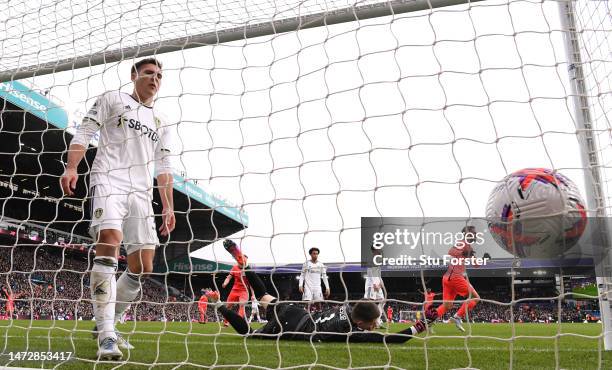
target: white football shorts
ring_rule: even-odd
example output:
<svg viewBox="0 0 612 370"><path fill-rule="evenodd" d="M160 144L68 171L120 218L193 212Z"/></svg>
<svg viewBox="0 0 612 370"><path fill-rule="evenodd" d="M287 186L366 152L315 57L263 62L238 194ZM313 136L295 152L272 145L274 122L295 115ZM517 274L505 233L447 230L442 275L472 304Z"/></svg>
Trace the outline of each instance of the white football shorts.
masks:
<svg viewBox="0 0 612 370"><path fill-rule="evenodd" d="M384 294L383 289L379 289L377 292L372 286L366 286L364 295L364 299L373 300L383 300L384 298Z"/></svg>
<svg viewBox="0 0 612 370"><path fill-rule="evenodd" d="M308 287L305 286L303 295L302 300L305 301L321 301L323 300L323 296L322 289L315 289Z"/></svg>
<svg viewBox="0 0 612 370"><path fill-rule="evenodd" d="M91 213L90 234L96 241L98 233L102 230L109 229L120 230L123 234L123 243L128 255L143 249L154 249L159 243L156 231L151 195L147 192L129 192L117 190L106 184L98 184L91 188Z"/></svg>

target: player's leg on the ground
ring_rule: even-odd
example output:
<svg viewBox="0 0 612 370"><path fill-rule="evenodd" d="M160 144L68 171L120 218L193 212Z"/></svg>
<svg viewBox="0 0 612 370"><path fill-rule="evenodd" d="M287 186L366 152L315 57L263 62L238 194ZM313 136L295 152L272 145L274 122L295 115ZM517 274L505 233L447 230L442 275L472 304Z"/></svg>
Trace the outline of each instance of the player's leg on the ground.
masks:
<svg viewBox="0 0 612 370"><path fill-rule="evenodd" d="M106 229L99 232L96 247L96 256L94 260L90 278L90 287L94 308L94 314L99 334L98 339L99 346L98 357L102 359L108 359L113 360L120 359L122 355L117 346L117 338L114 326L114 320L116 296L116 281L115 276L117 268L117 261L116 254L122 240L122 235L121 231L112 229Z"/></svg>
<svg viewBox="0 0 612 370"><path fill-rule="evenodd" d="M236 312L230 309L225 306L220 306L219 311L227 322L240 334L247 334L250 329L249 325L245 318L241 316Z"/></svg>
<svg viewBox="0 0 612 370"><path fill-rule="evenodd" d="M245 318L242 317L235 312L224 305L219 300L219 293L216 291L211 291L206 293L209 303L211 303L223 317L225 321L229 323L239 334L245 334L249 333L250 329L249 325Z"/></svg>
<svg viewBox="0 0 612 370"><path fill-rule="evenodd" d="M234 306L234 302L238 302L240 296L233 291L231 291L227 298L227 301L225 306L228 310L232 310ZM229 326L229 322L224 315L224 319L223 321L225 326Z"/></svg>

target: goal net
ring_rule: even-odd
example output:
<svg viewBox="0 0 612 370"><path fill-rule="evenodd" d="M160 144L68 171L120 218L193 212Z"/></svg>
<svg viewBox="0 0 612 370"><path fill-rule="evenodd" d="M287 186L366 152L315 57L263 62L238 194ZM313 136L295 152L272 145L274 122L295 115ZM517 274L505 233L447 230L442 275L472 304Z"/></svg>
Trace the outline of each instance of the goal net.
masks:
<svg viewBox="0 0 612 370"><path fill-rule="evenodd" d="M176 229L167 236L155 231L160 241L148 272L132 274L139 290L116 329L132 345L115 364L131 368L147 367L368 368L376 367L455 368L610 368L612 260L581 260L570 266L516 259L488 236L476 255L498 261L491 267L467 268L467 277L481 299L463 316L464 333L447 320L459 310L465 299L458 296L432 332L419 334L405 344L320 343L315 338L309 341L255 340L223 325L219 311L199 304L205 289L219 290L224 304L231 296L233 259L221 246L226 237L237 242L269 292L283 302L302 301L298 277L312 247L318 248L329 278L330 294L323 303L307 307L314 312L352 304L364 297L362 218L405 217L423 226L432 220L461 219L484 232L488 196L502 177L524 168L546 168L563 174L578 186L592 228L609 215L612 148L611 125L612 19L607 1L500 0L288 1L129 1L79 2L42 0L37 2L11 1L0 16L0 202L0 366L94 368L103 362L96 358L97 342L90 337L95 324L90 283L97 245L88 232L88 223L104 214L89 205L94 197L88 184L95 153L106 145L96 133L80 166L74 195L64 195L59 184L67 163L68 148L85 116L98 113L97 98L106 93L122 93L127 102L134 88L130 69L142 58L154 57L163 63L163 75L154 104L174 138L171 154ZM443 305L443 268L432 263L408 269L383 268L384 298L374 297L399 313L399 321L384 329L386 336L424 318L422 291L434 291L433 308ZM162 218L162 187L157 178L150 198L158 231ZM125 128L151 138L157 130L128 119ZM128 172L142 165L122 151L118 165ZM117 280L133 261L124 251L118 255ZM252 297L240 297L232 309L250 312ZM609 228L599 228L600 239L610 240ZM130 198L132 191L119 189L113 194ZM447 249L429 255L441 259ZM128 111L139 103L121 104ZM262 322L267 311L260 305Z"/></svg>

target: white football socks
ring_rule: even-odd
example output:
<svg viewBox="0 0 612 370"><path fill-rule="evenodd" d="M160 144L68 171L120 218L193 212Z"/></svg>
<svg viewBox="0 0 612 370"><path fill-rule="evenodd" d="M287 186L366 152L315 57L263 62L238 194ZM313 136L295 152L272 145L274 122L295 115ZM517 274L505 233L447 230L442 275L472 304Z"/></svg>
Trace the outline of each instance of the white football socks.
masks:
<svg viewBox="0 0 612 370"><path fill-rule="evenodd" d="M108 257L98 257L94 258L90 279L90 288L92 297L97 328L99 333L98 337L100 341L108 337L116 338L114 327L114 318L117 287L115 275L117 267L117 259L113 257Z"/></svg>
<svg viewBox="0 0 612 370"><path fill-rule="evenodd" d="M141 288L141 284L138 277L140 276L130 273L127 268L117 281L117 302L115 306L115 310L114 323L117 323L133 301L138 298Z"/></svg>

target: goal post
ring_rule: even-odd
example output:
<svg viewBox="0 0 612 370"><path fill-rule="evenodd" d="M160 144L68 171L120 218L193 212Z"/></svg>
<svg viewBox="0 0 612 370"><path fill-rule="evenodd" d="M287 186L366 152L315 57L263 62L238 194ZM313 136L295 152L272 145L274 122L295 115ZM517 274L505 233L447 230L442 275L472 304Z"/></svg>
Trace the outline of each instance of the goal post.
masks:
<svg viewBox="0 0 612 370"><path fill-rule="evenodd" d="M599 84L593 73L586 77L585 66L582 56L584 49L583 35L578 32L577 17L577 8L574 1L559 2L559 11L568 65L567 69L570 77L570 95L573 105L578 137L580 142L581 158L584 169L584 179L586 186L586 195L589 212L596 220L604 219L610 215L610 211L608 207L609 197L605 195L604 187L607 181L602 173L601 153L596 135L598 130L606 129L593 120L591 98L600 99L592 94L593 88L589 91L588 82ZM597 284L605 350L612 350L612 253L603 253L603 260L597 264ZM608 223L604 220L601 224L603 245L610 246L611 234ZM592 27L588 30L593 33L601 31L598 27L606 27L603 22L599 24L594 23L581 26ZM596 55L600 50L592 50Z"/></svg>

